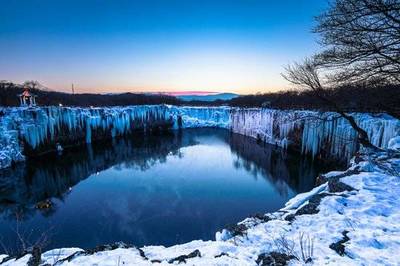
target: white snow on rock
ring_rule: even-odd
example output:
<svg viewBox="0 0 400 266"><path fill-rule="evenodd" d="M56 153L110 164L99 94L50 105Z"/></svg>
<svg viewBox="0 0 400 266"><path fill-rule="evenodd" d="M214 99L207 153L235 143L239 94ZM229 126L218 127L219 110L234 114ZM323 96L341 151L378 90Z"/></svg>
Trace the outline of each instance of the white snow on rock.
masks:
<svg viewBox="0 0 400 266"><path fill-rule="evenodd" d="M140 249L134 248L121 248L84 255L80 249L58 249L41 254L43 265L47 263L53 265L56 260L58 265L176 265L180 261L190 265L254 265L261 254L275 252L292 255L288 265L301 265L305 264L302 254L308 249L313 265L400 265L400 258L397 254L400 249L400 202L397 197L400 193L400 154L391 152L380 152L382 153L358 156L357 163L353 160L348 172L332 172L325 175L329 182L337 179L355 190L338 192L330 191L330 186L324 184L306 193L300 194L288 202L284 208L274 213L267 214L265 219L257 218L248 218L238 224L245 228L244 234L233 236L226 231L217 235L218 241L205 241L197 240L184 244L169 247L157 246L147 246ZM314 197L321 198L316 213L299 213ZM9 260L3 265L25 265L31 255L27 255L17 260ZM337 246L342 239L342 254L331 248L333 244ZM61 260L78 251L70 260ZM291 214L293 219L287 219Z"/></svg>
<svg viewBox="0 0 400 266"><path fill-rule="evenodd" d="M232 110L232 130L233 132L257 138L271 144L276 144L285 148L297 140L301 146L302 152L316 156L324 147L333 157L350 159L358 149L358 145L356 141L356 133L347 121L336 114L331 112L321 113L314 111L296 111L294 110L286 111L270 109L261 109L257 108L245 109L236 108ZM390 139L400 135L400 121L385 114L375 115L355 113L353 115L359 124L367 133L370 139L371 143L378 147L387 148Z"/></svg>
<svg viewBox="0 0 400 266"><path fill-rule="evenodd" d="M22 266L28 265L28 262L32 255L28 254L18 259L13 258L13 259L8 260L3 263L0 262L2 266L13 266L13 265L17 266L21 265ZM1 257L3 257L3 255L0 256ZM6 257L5 258L6 260Z"/></svg>
<svg viewBox="0 0 400 266"><path fill-rule="evenodd" d="M161 105L145 105L139 106L90 108L67 107L4 108L0 109L0 168L8 167L13 163L24 160L24 149L36 150L43 146L47 149L56 149L58 143L63 147L65 141L75 143L80 141L90 143L93 139L120 136L138 129L147 130L163 125L168 125L172 128L216 127L228 129L234 132L259 139L265 142L278 145L282 147L295 146L304 153L316 156L322 152L329 156L348 161L358 149L355 133L346 120L340 118L334 113L320 113L313 111L285 111L269 109L252 108L208 107L184 107ZM400 135L400 121L386 115L353 114L362 128L366 130L373 144L382 148L388 148L390 139ZM395 149L397 144L391 144Z"/></svg>
<svg viewBox="0 0 400 266"><path fill-rule="evenodd" d="M386 115L353 114L360 126L366 130L373 144L392 152L363 157L364 161L357 163L351 159L351 170L357 169L360 173L344 176L341 181L357 190L331 193L326 183L290 200L282 210L267 215L268 219L249 218L238 224L247 229L245 235L234 235L226 229L216 233L216 241L197 241L171 247L155 246L144 247L140 250L136 248L120 248L98 252L90 255L77 248L65 248L48 251L42 254L42 264L73 265L150 265L155 262L161 265L177 264L180 260L192 265L255 265L260 254L274 252L284 253L295 256L288 262L293 265L303 264L301 244L306 245L308 240L313 243L312 261L316 265L328 264L335 265L400 265L400 259L395 255L400 248L400 204L397 199L400 194L400 159L391 158L400 148L400 121ZM223 107L183 107L159 105L100 108L40 107L34 108L0 108L0 168L9 167L12 163L24 160L24 145L34 149L43 145L62 145L59 136L81 138L88 143L100 135L112 137L123 135L139 128L145 130L157 125L169 123L172 128L216 127L226 129L286 148L291 145L299 145L302 152L316 156L324 149L333 156L349 159L358 148L355 133L345 120L332 113L320 113L309 111L283 111L267 109L246 109ZM298 210L306 207L315 195L330 194L321 199L316 214L295 215ZM3 265L26 265L32 256L28 254L20 258L7 260L6 255L0 255L0 261L5 259ZM344 254L340 255L328 246L344 239L344 234L350 239L343 243ZM328 180L347 173L335 171L324 175ZM68 260L61 259L77 254Z"/></svg>
<svg viewBox="0 0 400 266"><path fill-rule="evenodd" d="M310 191L308 192L302 193L291 199L286 203L284 209L283 207L282 211L286 211L296 209L305 204L312 196L321 192L325 190L327 186L327 184L326 183L314 188Z"/></svg>
<svg viewBox="0 0 400 266"><path fill-rule="evenodd" d="M172 113L174 117L175 122L174 127L175 129L179 128L178 121L178 117L181 117L182 124L181 127L184 128L192 128L207 127L224 128L229 129L231 124L230 108L222 106L223 107L191 107L181 106L183 107L170 106L170 113Z"/></svg>
<svg viewBox="0 0 400 266"><path fill-rule="evenodd" d="M48 264L52 265L56 263L57 261L67 257L77 252L84 251L83 249L77 248L61 248L59 249L55 249L45 252L41 255L41 257L43 264Z"/></svg>
<svg viewBox="0 0 400 266"><path fill-rule="evenodd" d="M12 124L13 117L7 115L6 110L10 109L0 108L0 169L8 167L14 162L19 162L24 160L25 158L22 152L22 148L20 142L18 138L19 134L15 127L14 128Z"/></svg>
<svg viewBox="0 0 400 266"><path fill-rule="evenodd" d="M389 149L396 150L400 150L400 136L398 136L393 138L389 141L388 148Z"/></svg>

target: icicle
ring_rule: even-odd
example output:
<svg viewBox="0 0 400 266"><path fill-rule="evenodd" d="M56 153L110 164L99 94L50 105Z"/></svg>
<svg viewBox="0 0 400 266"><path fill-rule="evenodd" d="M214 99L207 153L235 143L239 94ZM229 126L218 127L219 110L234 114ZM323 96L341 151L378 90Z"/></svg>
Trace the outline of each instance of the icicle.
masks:
<svg viewBox="0 0 400 266"><path fill-rule="evenodd" d="M357 149L356 134L347 121L342 118L334 119L338 114L330 113L321 114L310 111L284 111L268 109L252 108L247 109L224 107L182 107L162 105L145 105L139 106L91 108L53 107L21 108L2 108L1 112L5 114L0 117L0 168L9 165L10 161L17 161L23 159L22 148L19 144L19 138L32 149L36 149L43 145L54 145L59 141L59 136L81 137L89 144L92 140L95 131L110 137L125 135L137 129L146 129L154 123L162 122L171 123L174 130L179 128L178 118L183 128L206 127L213 127L229 129L233 132L260 139L268 143L280 145L284 148L296 144L300 146L302 152L316 156L324 149L326 153L336 157L349 159ZM372 143L377 146L387 148L391 138L400 135L400 121L387 115L352 114L361 127L365 129Z"/></svg>

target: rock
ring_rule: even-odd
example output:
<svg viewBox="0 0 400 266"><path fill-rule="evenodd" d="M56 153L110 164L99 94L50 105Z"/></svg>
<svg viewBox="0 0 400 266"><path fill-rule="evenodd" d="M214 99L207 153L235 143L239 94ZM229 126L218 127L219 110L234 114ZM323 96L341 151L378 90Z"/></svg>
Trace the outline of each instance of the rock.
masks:
<svg viewBox="0 0 400 266"><path fill-rule="evenodd" d="M243 236L246 232L248 228L243 224L234 224L236 225L231 225L227 226L226 230L228 230L234 238L235 235L236 236Z"/></svg>
<svg viewBox="0 0 400 266"><path fill-rule="evenodd" d="M258 256L257 260L256 261L257 265L262 266L273 266L271 265L278 266L282 266L287 265L289 261L296 258L295 256L277 252L271 252L267 254L265 253L264 253Z"/></svg>
<svg viewBox="0 0 400 266"><path fill-rule="evenodd" d="M41 262L41 251L40 247L36 246L34 246L31 253L31 256L27 264L29 266L39 266Z"/></svg>
<svg viewBox="0 0 400 266"><path fill-rule="evenodd" d="M308 200L308 204L305 205L299 209L293 214L288 214L285 218L286 221L292 222L295 218L296 216L300 215L311 214L315 214L319 212L318 206L323 198L330 195L326 193L319 193L321 194L316 194L314 195Z"/></svg>
<svg viewBox="0 0 400 266"><path fill-rule="evenodd" d="M324 175L321 175L317 176L315 183L315 186L319 186L327 182L328 180Z"/></svg>
<svg viewBox="0 0 400 266"><path fill-rule="evenodd" d="M330 244L329 247L330 248L333 250L335 250L340 256L344 256L345 252L345 246L343 244L351 239L347 236L348 231L344 231L342 232L343 238L337 242Z"/></svg>
<svg viewBox="0 0 400 266"><path fill-rule="evenodd" d="M358 153L357 153L354 158L354 162L357 164L361 163L359 162L365 161L363 157Z"/></svg>
<svg viewBox="0 0 400 266"><path fill-rule="evenodd" d="M214 258L218 258L224 256L229 256L227 253L223 252L218 255L215 255Z"/></svg>
<svg viewBox="0 0 400 266"><path fill-rule="evenodd" d="M39 201L36 205L36 208L39 209L50 209L52 206L52 202L48 199L45 200L40 202Z"/></svg>
<svg viewBox="0 0 400 266"><path fill-rule="evenodd" d="M316 194L312 196L309 200L308 204L302 207L298 210L296 211L295 216L299 215L310 214L315 214L319 212L319 211L318 207L322 199L323 198L329 195L330 194L324 193L319 193L321 194Z"/></svg>
<svg viewBox="0 0 400 266"><path fill-rule="evenodd" d="M355 189L351 187L341 182L340 183L340 178L352 175L359 174L360 172L359 170L355 169L353 170L349 170L345 172L329 178L323 175L319 175L316 179L316 186L318 186L327 182L328 182L330 192L336 192L351 191ZM360 156L358 160L359 162L364 161ZM358 157L356 155L355 159L356 161Z"/></svg>
<svg viewBox="0 0 400 266"><path fill-rule="evenodd" d="M167 262L171 264L174 263L176 261L179 263L183 262L186 263L186 260L192 258L197 257L201 257L201 254L199 250L197 249L187 255L182 255L172 259Z"/></svg>
<svg viewBox="0 0 400 266"><path fill-rule="evenodd" d="M146 260L148 260L147 256L146 256L144 251L140 248L137 248L138 252L139 250L139 255L145 259Z"/></svg>
<svg viewBox="0 0 400 266"><path fill-rule="evenodd" d="M250 218L253 218L258 219L264 222L267 222L271 220L272 219L264 214L257 213L255 214L250 216Z"/></svg>
<svg viewBox="0 0 400 266"><path fill-rule="evenodd" d="M287 221L292 222L295 218L295 214L290 214L286 216L285 219Z"/></svg>
<svg viewBox="0 0 400 266"><path fill-rule="evenodd" d="M113 250L119 248L133 248L134 246L121 242L117 242L113 244L101 245L96 247L92 249L88 249L84 251L78 251L69 256L58 261L57 262L57 263L61 263L66 261L70 262L71 261L75 258L80 256L91 255L92 255L98 252L104 251L108 251ZM140 256L144 255L144 252L139 249L138 248Z"/></svg>
<svg viewBox="0 0 400 266"><path fill-rule="evenodd" d="M328 184L329 192L334 193L342 192L347 191L353 191L354 189L354 188L342 182L341 182L339 178L336 177L334 178L329 179Z"/></svg>

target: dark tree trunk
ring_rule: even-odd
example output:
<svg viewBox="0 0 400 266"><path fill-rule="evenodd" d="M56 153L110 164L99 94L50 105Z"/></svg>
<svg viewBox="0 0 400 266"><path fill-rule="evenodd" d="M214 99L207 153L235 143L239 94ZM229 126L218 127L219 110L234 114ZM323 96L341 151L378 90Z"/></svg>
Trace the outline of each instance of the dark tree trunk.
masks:
<svg viewBox="0 0 400 266"><path fill-rule="evenodd" d="M375 151L377 151L382 150L381 149L371 143L369 139L368 135L366 131L360 127L358 125L353 116L349 115L340 108L335 102L330 100L325 94L325 91L321 89L322 90L317 90L313 91L316 92L316 96L328 104L342 117L348 121L352 128L356 131L357 135L357 139L360 144L366 148Z"/></svg>

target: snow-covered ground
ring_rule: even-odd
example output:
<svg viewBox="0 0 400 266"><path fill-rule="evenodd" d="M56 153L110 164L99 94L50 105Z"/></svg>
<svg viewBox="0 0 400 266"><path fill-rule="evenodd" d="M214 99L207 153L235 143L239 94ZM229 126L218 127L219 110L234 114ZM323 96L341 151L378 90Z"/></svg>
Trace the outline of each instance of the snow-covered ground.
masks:
<svg viewBox="0 0 400 266"><path fill-rule="evenodd" d="M189 265L269 265L273 262L277 263L287 261L289 265L301 265L307 262L316 265L400 265L400 258L397 254L400 249L400 203L398 199L400 192L400 138L390 140L390 148L397 149L368 155L361 153L352 159L350 168L342 172L335 171L319 177L320 185L309 192L298 195L289 201L284 208L274 213L250 217L230 229L217 232L215 241L204 241L198 240L170 247L152 246L137 248L122 243L104 246L91 250L84 250L77 248L54 249L37 256L29 254L17 259L8 259L6 255L0 256L4 260L2 265L25 265L30 261L40 261L41 265L167 265L185 262Z"/></svg>
<svg viewBox="0 0 400 266"><path fill-rule="evenodd" d="M400 259L397 253L400 249L400 203L398 199L400 192L400 121L385 115L354 114L360 125L367 131L372 142L387 150L373 154L361 153L352 159L350 168L343 172L330 172L318 178L320 185L309 192L298 195L289 201L284 208L274 213L258 215L249 218L232 227L216 233L216 241L196 240L185 244L168 247L159 246L133 247L122 243L102 246L91 250L84 250L77 248L66 248L47 251L42 254L35 250L16 259L0 254L2 265L79 265L163 265L185 263L192 265L266 265L284 263L295 265L309 263L317 265L400 265ZM320 114L308 111L281 111L266 109L234 109L226 107L209 108L164 106L144 106L117 108L38 108L34 109L10 108L1 110L0 127L0 166L5 167L13 161L23 160L21 140L26 145L34 146L50 140L64 129L82 132L89 143L93 132L110 130L112 136L123 135L138 123L142 126L150 121L167 121L172 123L172 127L220 127L285 147L289 145L300 145L303 152L316 155L328 144L331 155L349 157L357 148L354 133L344 120L330 113Z"/></svg>

